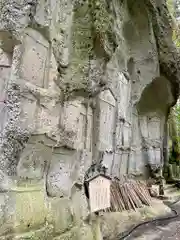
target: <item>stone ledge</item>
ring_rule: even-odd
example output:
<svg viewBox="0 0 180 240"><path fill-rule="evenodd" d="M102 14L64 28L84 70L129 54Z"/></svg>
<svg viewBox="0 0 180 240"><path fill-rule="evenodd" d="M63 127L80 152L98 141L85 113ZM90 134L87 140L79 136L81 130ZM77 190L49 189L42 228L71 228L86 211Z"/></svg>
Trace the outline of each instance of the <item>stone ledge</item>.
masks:
<svg viewBox="0 0 180 240"><path fill-rule="evenodd" d="M51 239L56 240L92 240L94 239L93 234L90 227L88 226L74 227L69 231L63 234L53 237L53 227L52 225L48 225L38 230L31 231L23 234L9 234L0 237L0 240L6 240L10 239L21 240L47 240Z"/></svg>
<svg viewBox="0 0 180 240"><path fill-rule="evenodd" d="M36 240L43 239L43 240L47 239L52 238L53 228L53 226L51 225L47 225L49 226L46 226L42 228L35 231L31 231L23 234L10 234L3 236L0 237L0 240L16 239L17 240Z"/></svg>

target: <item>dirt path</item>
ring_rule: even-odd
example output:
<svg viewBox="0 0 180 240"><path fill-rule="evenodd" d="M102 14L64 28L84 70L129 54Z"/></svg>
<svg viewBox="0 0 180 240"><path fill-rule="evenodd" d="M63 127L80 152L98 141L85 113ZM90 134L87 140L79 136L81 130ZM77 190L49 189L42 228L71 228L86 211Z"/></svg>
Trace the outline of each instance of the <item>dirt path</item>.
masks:
<svg viewBox="0 0 180 240"><path fill-rule="evenodd" d="M151 223L144 225L140 227L136 230L128 237L124 240L180 240L180 217L179 215L176 219L168 220L164 221L160 223L160 222L156 224L157 223ZM173 206L180 214L180 204Z"/></svg>

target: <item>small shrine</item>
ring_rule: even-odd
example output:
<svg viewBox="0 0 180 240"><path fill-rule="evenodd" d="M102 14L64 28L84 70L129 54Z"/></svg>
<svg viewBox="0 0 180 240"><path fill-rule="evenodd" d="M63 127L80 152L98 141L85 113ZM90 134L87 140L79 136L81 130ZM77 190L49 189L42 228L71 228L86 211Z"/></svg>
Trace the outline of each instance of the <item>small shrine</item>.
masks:
<svg viewBox="0 0 180 240"><path fill-rule="evenodd" d="M107 168L102 164L102 160L97 164L92 164L88 171L86 172L85 179L85 183L86 195L89 200L90 209L91 213L95 212L96 213L103 210L107 209L111 207L111 189L110 191L111 183L111 178L107 173Z"/></svg>
<svg viewBox="0 0 180 240"><path fill-rule="evenodd" d="M99 174L95 176L89 179L88 178L89 188L89 196L90 208L91 212L97 212L105 209L110 208L111 204L110 199L110 194L111 178L102 174Z"/></svg>

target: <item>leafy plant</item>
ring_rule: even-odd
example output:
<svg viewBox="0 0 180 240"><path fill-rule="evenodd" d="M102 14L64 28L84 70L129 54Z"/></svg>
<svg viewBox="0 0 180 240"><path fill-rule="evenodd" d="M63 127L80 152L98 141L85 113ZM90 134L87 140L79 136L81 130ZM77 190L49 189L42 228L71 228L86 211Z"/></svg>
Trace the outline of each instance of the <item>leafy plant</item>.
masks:
<svg viewBox="0 0 180 240"><path fill-rule="evenodd" d="M167 6L169 10L172 20L172 24L173 32L172 37L173 41L175 44L177 48L180 48L180 26L178 22L178 19L180 15L180 2L179 0L173 1L175 0L167 0Z"/></svg>

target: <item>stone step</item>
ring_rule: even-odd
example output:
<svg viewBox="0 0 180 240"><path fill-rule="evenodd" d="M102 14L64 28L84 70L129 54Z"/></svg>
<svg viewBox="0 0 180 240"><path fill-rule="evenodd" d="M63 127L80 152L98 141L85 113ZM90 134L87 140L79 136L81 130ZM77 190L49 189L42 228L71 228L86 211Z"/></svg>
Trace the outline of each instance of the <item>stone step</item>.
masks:
<svg viewBox="0 0 180 240"><path fill-rule="evenodd" d="M164 195L166 196L171 200L175 199L180 196L180 189L174 184L165 184L164 187Z"/></svg>
<svg viewBox="0 0 180 240"><path fill-rule="evenodd" d="M174 184L165 184L164 186L164 190L168 191L173 189L176 188Z"/></svg>

